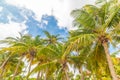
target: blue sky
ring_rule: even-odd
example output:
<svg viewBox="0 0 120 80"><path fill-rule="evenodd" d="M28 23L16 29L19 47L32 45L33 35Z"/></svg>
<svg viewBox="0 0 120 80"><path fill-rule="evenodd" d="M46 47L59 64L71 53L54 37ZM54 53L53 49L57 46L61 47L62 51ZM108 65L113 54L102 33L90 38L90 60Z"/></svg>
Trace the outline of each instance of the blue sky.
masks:
<svg viewBox="0 0 120 80"><path fill-rule="evenodd" d="M19 36L19 32L26 34L27 33L33 35L31 36L41 35L41 37L45 37L44 33L43 32L44 30L48 31L52 34L60 34L64 39L67 35L68 37L68 32L69 30L73 30L76 28L72 27L72 18L70 15L70 13L72 10L80 8L86 4L94 4L95 0L50 0L52 1L46 0L0 0L0 40L1 40L9 36L14 37ZM112 52L114 51L112 47L110 47L110 51Z"/></svg>
<svg viewBox="0 0 120 80"><path fill-rule="evenodd" d="M52 34L59 34L63 37L66 37L68 35L68 31L76 28L72 27L72 17L70 16L70 12L75 9L78 8L79 8L88 3L91 3L92 5L93 1L91 0L75 0L77 1L69 0L51 0L53 1L45 0L0 0L0 37L1 35L0 39L3 39L8 36L13 36L11 37L19 36L18 32L25 33L23 34L28 33L32 35L32 36L41 35L43 38L44 36L44 35L43 31L46 30L50 32Z"/></svg>
<svg viewBox="0 0 120 80"><path fill-rule="evenodd" d="M2 7L0 14L0 23L4 24L0 26L5 27L7 27L3 25L5 24L9 24L10 22L20 24L22 23L23 25L24 23L25 29L24 29L19 32L23 32L24 33L25 31L33 36L39 35L44 36L43 32L44 30L48 31L52 34L61 34L62 37L66 37L64 36L68 35L68 30L64 27L65 28L60 28L59 24L58 26L58 21L53 15L43 14L41 18L42 19L36 20L35 17L36 17L34 12L32 10L24 8L24 7L21 8L7 3L3 0L1 0L0 5L1 9ZM15 30L16 32L16 29L12 29L13 32ZM12 26L11 24L8 29L10 29L10 26ZM21 27L23 26L18 26Z"/></svg>

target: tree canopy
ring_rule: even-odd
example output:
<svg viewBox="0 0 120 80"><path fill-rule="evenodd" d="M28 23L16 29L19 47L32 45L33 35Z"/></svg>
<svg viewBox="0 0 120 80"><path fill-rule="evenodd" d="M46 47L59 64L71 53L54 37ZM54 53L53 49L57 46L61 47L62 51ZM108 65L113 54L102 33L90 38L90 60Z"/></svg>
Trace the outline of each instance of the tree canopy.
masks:
<svg viewBox="0 0 120 80"><path fill-rule="evenodd" d="M46 31L42 31L45 33L46 37L47 38L43 38L39 36L40 35L34 37L30 35L20 33L20 37L8 37L5 39L0 41L1 44L5 42L8 46L0 49L0 78L3 80L119 80L120 78L120 58L116 57L116 54L118 54L120 50L117 51L112 54L109 50L110 50L110 46L114 46L116 49L120 41L120 4L118 0L98 0L95 5L86 5L79 9L73 10L70 15L74 18L73 23L73 25L78 29L69 31L69 35L68 39L64 41L64 39L60 37L60 35L59 34L53 35Z"/></svg>

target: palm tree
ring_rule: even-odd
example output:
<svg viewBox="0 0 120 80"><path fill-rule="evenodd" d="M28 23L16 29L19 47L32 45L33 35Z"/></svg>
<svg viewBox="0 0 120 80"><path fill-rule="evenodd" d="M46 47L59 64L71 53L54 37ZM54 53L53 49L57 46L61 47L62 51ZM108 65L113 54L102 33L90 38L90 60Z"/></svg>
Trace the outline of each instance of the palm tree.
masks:
<svg viewBox="0 0 120 80"><path fill-rule="evenodd" d="M55 35L50 34L48 31L44 31L44 33L46 36L46 38L44 40L46 45L55 45L60 42L58 41L62 39L59 34Z"/></svg>
<svg viewBox="0 0 120 80"><path fill-rule="evenodd" d="M19 61L14 72L12 80L14 80L16 75L17 75L17 72L23 58L27 58L29 62L29 66L28 73L30 72L32 64L35 59L34 59L36 55L38 47L39 49L42 44L41 39L39 36L37 36L34 38L33 38L29 35L21 35L20 33L20 37L16 37L16 38L9 37L2 41L2 42L7 43L10 45L8 48L2 48L2 50L10 51L11 52L15 54L19 55ZM6 63L8 61L9 57L8 58L4 63Z"/></svg>
<svg viewBox="0 0 120 80"><path fill-rule="evenodd" d="M74 10L72 11L72 15L74 18L74 23L73 21L74 26L77 26L78 28L77 30L71 31L71 36L70 40L73 45L74 43L74 46L78 46L80 51L81 47L83 47L82 48L90 46L91 48L95 47L96 44L101 45L102 45L103 48L105 52L107 61L111 75L113 80L118 80L116 75L112 61L110 56L109 49L109 45L113 45L112 44L119 41L120 35L119 37L120 32L119 25L120 17L119 13L120 11L120 7L116 0L110 0L110 1L98 6L99 7L92 5L87 5L85 6L81 9Z"/></svg>
<svg viewBox="0 0 120 80"><path fill-rule="evenodd" d="M1 79L6 79L6 77L11 77L11 75L13 75L15 68L16 70L16 65L17 65L19 61L18 57L20 57L16 54L12 53L10 53L7 51L8 52L4 52L4 53L0 55L4 57L2 58L1 63L1 68L0 66L1 75L0 73ZM18 69L17 72L18 70L17 74L21 74L22 73L22 69L24 66L23 67L23 62L19 63L21 64Z"/></svg>
<svg viewBox="0 0 120 80"><path fill-rule="evenodd" d="M28 76L30 76L32 74L38 73L38 77L37 78L38 80L41 79L46 79L44 80L52 78L50 79L62 79L69 80L68 71L68 67L67 62L68 64L67 60L67 56L63 55L66 53L67 46L66 48L62 43L58 43L60 44L53 46L55 47L51 46L46 46L39 50L39 53L37 54L39 62L37 66L32 70ZM41 74L45 74L45 76L43 75Z"/></svg>
<svg viewBox="0 0 120 80"><path fill-rule="evenodd" d="M7 43L9 46L6 48L2 48L1 51L8 52L12 53L8 55L8 57L3 63L1 67L4 65L4 66L8 66L6 65L5 64L9 62L9 60L11 57L12 56L15 54L19 57L16 58L20 60L18 61L15 69L14 70L16 71L14 71L12 80L14 80L16 75L17 75L18 72L23 58L24 58L25 52L25 48L22 46L21 46L23 39L18 37L15 38L11 37L7 37L6 39L1 41L3 43ZM20 36L21 37L22 37L21 33Z"/></svg>

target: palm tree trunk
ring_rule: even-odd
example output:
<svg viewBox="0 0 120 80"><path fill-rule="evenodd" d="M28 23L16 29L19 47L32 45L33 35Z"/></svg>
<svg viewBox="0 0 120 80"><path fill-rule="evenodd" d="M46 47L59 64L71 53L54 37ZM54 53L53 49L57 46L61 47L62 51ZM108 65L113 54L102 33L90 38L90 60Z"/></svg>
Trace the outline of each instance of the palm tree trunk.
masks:
<svg viewBox="0 0 120 80"><path fill-rule="evenodd" d="M37 80L39 80L40 76L40 70L37 75Z"/></svg>
<svg viewBox="0 0 120 80"><path fill-rule="evenodd" d="M22 58L20 58L15 70L13 75L12 80L14 80L16 75L21 62L23 58L23 56L20 57Z"/></svg>
<svg viewBox="0 0 120 80"><path fill-rule="evenodd" d="M66 62L63 62L62 70L63 70L65 74L65 78L67 79L64 80L69 80L69 79L66 67L67 67L67 66Z"/></svg>
<svg viewBox="0 0 120 80"><path fill-rule="evenodd" d="M30 73L33 60L33 58L35 57L31 56L30 62L28 70L28 75ZM28 80L29 77L27 77L27 80Z"/></svg>
<svg viewBox="0 0 120 80"><path fill-rule="evenodd" d="M66 80L69 80L68 74L65 68L64 70L66 78Z"/></svg>
<svg viewBox="0 0 120 80"><path fill-rule="evenodd" d="M29 68L28 73L30 73L33 60L34 57L31 57Z"/></svg>
<svg viewBox="0 0 120 80"><path fill-rule="evenodd" d="M0 67L0 68L2 71L0 75L1 78L5 70L5 65L6 65L8 61L11 56L10 54L5 61L4 61Z"/></svg>
<svg viewBox="0 0 120 80"><path fill-rule="evenodd" d="M33 60L34 57L31 57L29 66L28 71L28 75L30 73ZM27 80L28 80L29 77L27 77Z"/></svg>
<svg viewBox="0 0 120 80"><path fill-rule="evenodd" d="M26 71L27 73L27 69L29 66L28 64L25 68L23 75L25 75Z"/></svg>
<svg viewBox="0 0 120 80"><path fill-rule="evenodd" d="M4 61L0 67L1 68L3 68L6 64L11 56L10 54L5 61Z"/></svg>
<svg viewBox="0 0 120 80"><path fill-rule="evenodd" d="M110 55L108 48L108 43L107 42L103 42L102 44L104 48L106 56L106 57L108 64L110 72L112 79L113 80L118 80L117 77L116 73L115 72L114 66L111 58Z"/></svg>
<svg viewBox="0 0 120 80"><path fill-rule="evenodd" d="M84 74L82 70L82 69L81 67L79 71L81 74L80 80L84 80Z"/></svg>

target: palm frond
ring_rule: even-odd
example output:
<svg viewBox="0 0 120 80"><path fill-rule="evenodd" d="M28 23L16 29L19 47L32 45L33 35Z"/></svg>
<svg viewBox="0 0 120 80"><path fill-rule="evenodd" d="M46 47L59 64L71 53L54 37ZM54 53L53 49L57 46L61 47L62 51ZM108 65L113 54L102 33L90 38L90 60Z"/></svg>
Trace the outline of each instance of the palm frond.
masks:
<svg viewBox="0 0 120 80"><path fill-rule="evenodd" d="M51 38L51 36L49 32L47 31L43 31L48 38Z"/></svg>
<svg viewBox="0 0 120 80"><path fill-rule="evenodd" d="M28 73L27 77L28 77L33 73L35 73L43 69L46 69L47 67L51 67L57 63L57 60L53 60L53 61L48 62L40 64L39 64L29 73Z"/></svg>
<svg viewBox="0 0 120 80"><path fill-rule="evenodd" d="M90 29L95 27L95 20L94 20L92 15L85 11L86 10L76 9L78 10L73 10L71 14L74 18L75 18L73 22L74 26L79 26L77 25L81 26L80 25L85 27L89 29L90 27Z"/></svg>

